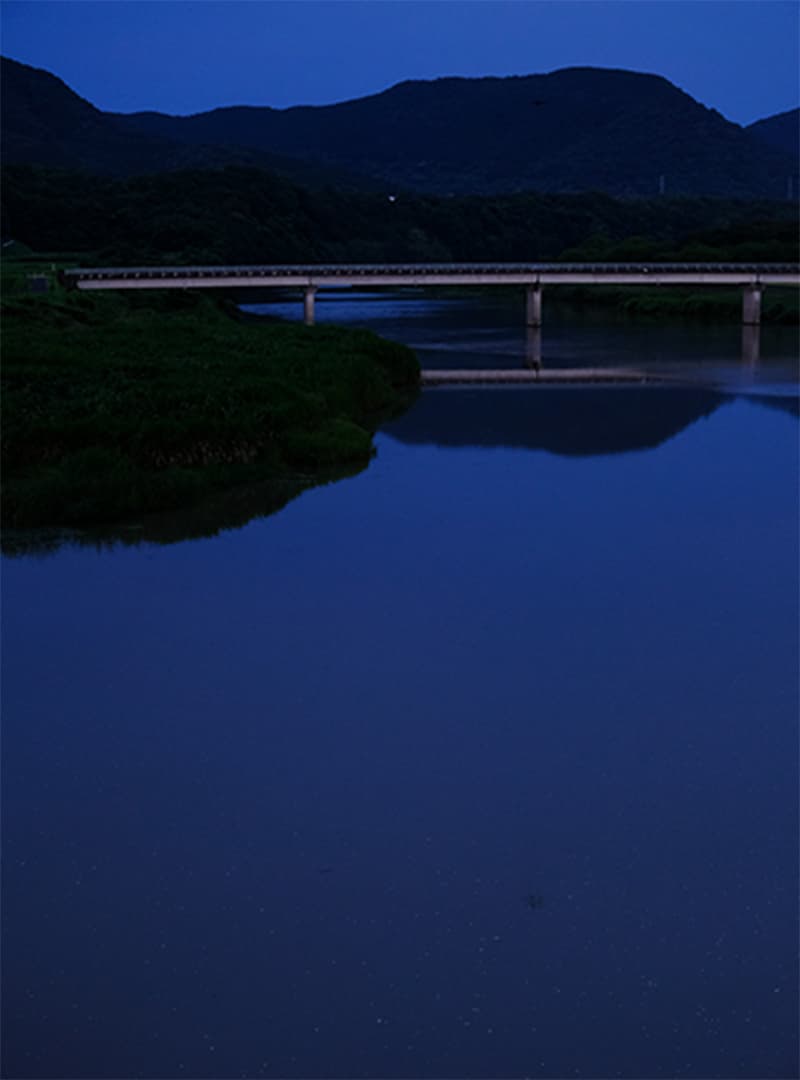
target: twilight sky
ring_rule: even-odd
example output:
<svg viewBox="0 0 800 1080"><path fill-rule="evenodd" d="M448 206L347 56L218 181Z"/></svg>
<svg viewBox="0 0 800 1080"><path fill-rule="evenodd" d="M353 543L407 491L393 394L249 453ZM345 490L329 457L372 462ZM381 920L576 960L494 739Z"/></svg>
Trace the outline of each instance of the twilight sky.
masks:
<svg viewBox="0 0 800 1080"><path fill-rule="evenodd" d="M281 0L0 0L0 48L5 55L52 72L101 109L127 112L144 109L183 114L231 104L270 105L323 104L377 92L403 79L541 73L568 66L618 67L660 74L729 119L744 124L797 106L800 101L800 5L794 0Z"/></svg>

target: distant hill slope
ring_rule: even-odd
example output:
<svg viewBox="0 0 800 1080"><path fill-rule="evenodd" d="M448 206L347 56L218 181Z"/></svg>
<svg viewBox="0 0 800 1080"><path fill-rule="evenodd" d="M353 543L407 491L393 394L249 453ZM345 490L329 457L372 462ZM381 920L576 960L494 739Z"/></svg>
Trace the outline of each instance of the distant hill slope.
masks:
<svg viewBox="0 0 800 1080"><path fill-rule="evenodd" d="M800 158L800 107L761 120L748 126L745 130L762 141L775 148L790 154L796 159Z"/></svg>
<svg viewBox="0 0 800 1080"><path fill-rule="evenodd" d="M592 68L573 68L535 76L479 79L445 78L429 82L405 82L377 95L329 106L284 109L233 107L181 118L149 113L118 118L134 130L190 142L246 146L333 164L376 176L389 185L440 194L496 194L530 190L566 193L597 190L624 197L658 195L662 180L666 193L742 197L783 197L796 163L786 152L768 147L658 76Z"/></svg>
<svg viewBox="0 0 800 1080"><path fill-rule="evenodd" d="M366 190L373 186L366 178L352 177L339 170L288 159L254 147L209 144L202 140L189 142L156 132L141 130L111 113L102 112L74 92L60 79L46 71L3 57L0 61L0 142L3 164L31 164L57 168L78 169L120 176L241 165L259 166L284 175L296 182L312 186L327 184Z"/></svg>
<svg viewBox="0 0 800 1080"><path fill-rule="evenodd" d="M306 184L323 177L342 186L361 187L366 176L384 190L407 189L436 194L493 194L535 191L562 193L601 191L617 196L700 195L746 198L784 198L797 159L703 106L662 77L619 70L572 68L543 75L503 78L449 78L401 83L379 94L330 106L289 108L230 107L181 118L152 112L127 115L100 112L51 74L5 59L2 65L3 161L87 169L119 175L236 164L265 166Z"/></svg>

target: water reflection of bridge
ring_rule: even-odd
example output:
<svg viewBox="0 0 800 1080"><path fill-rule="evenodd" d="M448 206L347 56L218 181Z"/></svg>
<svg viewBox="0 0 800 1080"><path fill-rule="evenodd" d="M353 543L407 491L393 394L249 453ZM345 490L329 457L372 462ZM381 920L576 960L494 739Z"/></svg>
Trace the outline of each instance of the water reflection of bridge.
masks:
<svg viewBox="0 0 800 1080"><path fill-rule="evenodd" d="M564 371L542 373L542 290L559 285L668 286L728 287L742 289L742 361L753 366L758 361L762 295L766 286L800 286L800 264L578 264L562 263L472 264L369 264L136 267L72 269L61 274L65 285L82 290L201 289L302 289L305 324L314 324L316 293L322 289L409 287L475 287L514 286L524 288L527 333L525 371L508 372L506 381L541 381L558 377L563 382L570 378ZM430 381L498 381L499 373L462 372L459 380L454 373L428 372L423 377ZM586 381L629 381L637 376L631 372L576 372L571 378ZM639 378L653 378L640 372Z"/></svg>
<svg viewBox="0 0 800 1080"><path fill-rule="evenodd" d="M439 369L422 371L422 385L473 384L577 384L662 383L676 381L676 374L646 368L610 367L546 368L543 363L542 327L527 326L526 330L524 367L509 369ZM760 325L745 325L741 327L740 357L742 365L753 370L757 367L760 357Z"/></svg>

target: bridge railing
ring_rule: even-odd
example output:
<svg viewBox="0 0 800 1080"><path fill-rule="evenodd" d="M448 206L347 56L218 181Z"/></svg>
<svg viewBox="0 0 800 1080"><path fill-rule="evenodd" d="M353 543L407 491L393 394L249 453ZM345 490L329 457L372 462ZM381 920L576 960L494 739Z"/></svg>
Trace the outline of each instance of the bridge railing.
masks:
<svg viewBox="0 0 800 1080"><path fill-rule="evenodd" d="M742 322L746 325L759 325L761 316L761 292L766 285L800 285L800 263L523 263L276 264L237 266L187 266L82 268L63 271L60 278L66 286L80 289L205 288L303 288L304 322L314 324L315 293L321 288L412 285L419 286L487 286L516 285L526 288L526 325L541 326L541 295L543 286L574 284L733 286L743 288Z"/></svg>
<svg viewBox="0 0 800 1080"><path fill-rule="evenodd" d="M293 264L261 264L210 266L160 266L79 268L62 271L62 279L69 285L91 280L145 278L162 279L193 277L247 277L372 276L397 275L411 276L470 275L548 275L591 274L611 276L629 274L752 274L800 274L800 263L566 263L538 262L516 263L471 263Z"/></svg>

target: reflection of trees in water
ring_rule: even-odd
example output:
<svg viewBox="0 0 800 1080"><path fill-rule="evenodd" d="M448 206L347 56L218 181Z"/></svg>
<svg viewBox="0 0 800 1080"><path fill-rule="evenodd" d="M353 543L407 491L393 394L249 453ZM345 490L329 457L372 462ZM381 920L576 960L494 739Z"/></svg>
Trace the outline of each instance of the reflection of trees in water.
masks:
<svg viewBox="0 0 800 1080"><path fill-rule="evenodd" d="M544 450L567 456L600 455L655 448L730 399L727 395L709 390L684 387L627 387L521 388L461 389L445 388L426 392L411 411L384 427L384 431L404 443L427 443L443 446L505 447Z"/></svg>
<svg viewBox="0 0 800 1080"><path fill-rule="evenodd" d="M407 413L383 426L382 430L402 442L443 446L504 447L546 451L566 456L594 456L655 448L734 398L706 389L682 387L539 387L443 388L425 391ZM152 515L137 523L87 531L54 529L4 532L1 552L7 556L53 553L65 544L101 549L144 543L166 544L215 535L276 512L307 488L357 474L365 466L318 475L286 477L269 484L237 487L182 511ZM749 401L800 417L800 400L795 396L746 396Z"/></svg>
<svg viewBox="0 0 800 1080"><path fill-rule="evenodd" d="M191 507L181 510L149 515L137 522L90 530L60 529L9 530L3 534L0 546L4 556L52 554L64 545L91 547L97 550L110 549L119 545L134 546L143 543L167 544L215 536L223 531L242 527L252 520L275 513L308 488L356 475L365 464L306 476L297 474L255 485L241 485L215 495Z"/></svg>

